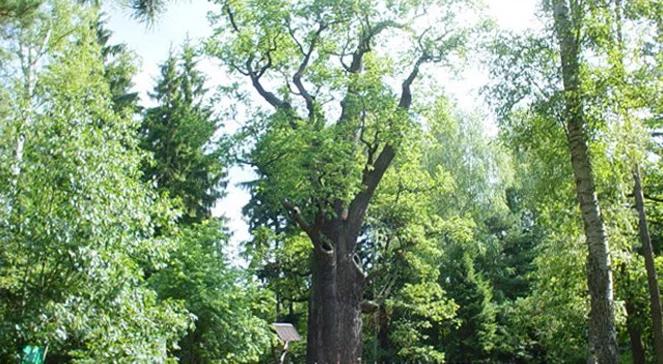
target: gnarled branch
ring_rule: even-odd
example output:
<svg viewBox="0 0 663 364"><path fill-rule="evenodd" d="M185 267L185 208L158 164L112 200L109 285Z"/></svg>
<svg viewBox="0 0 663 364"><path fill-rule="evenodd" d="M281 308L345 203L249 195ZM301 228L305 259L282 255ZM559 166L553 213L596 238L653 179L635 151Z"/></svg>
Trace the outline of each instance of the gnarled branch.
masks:
<svg viewBox="0 0 663 364"><path fill-rule="evenodd" d="M313 119L314 113L314 102L313 98L309 92L307 91L302 82L302 77L304 72L310 61L311 56L314 51L321 34L327 27L327 24L321 23L318 29L315 33L309 47L308 51L304 55L304 57L297 70L293 77L293 82L301 95L305 100L308 113L309 119ZM294 33L293 36L294 39Z"/></svg>
<svg viewBox="0 0 663 364"><path fill-rule="evenodd" d="M419 72L420 66L431 58L426 54L424 54L418 58L413 68L407 78L403 81L402 86L402 90L401 97L399 103L399 107L406 110L410 108L412 101L412 97L411 86L416 78Z"/></svg>
<svg viewBox="0 0 663 364"><path fill-rule="evenodd" d="M394 146L390 144L386 144L372 165L367 164L363 172L362 183L364 190L357 194L350 205L350 221L357 222L357 226L351 227L353 233L358 233L369 203L378 185L387 169L395 156L395 150ZM402 84L402 94L399 103L399 108L407 111L411 107L412 99L411 87L418 74L420 66L431 59L428 54L422 54L415 63L412 70Z"/></svg>
<svg viewBox="0 0 663 364"><path fill-rule="evenodd" d="M265 63L257 69L254 69L253 61L255 56L251 55L247 58L245 65L246 70L241 70L238 66L233 66L237 71L244 75L248 76L251 80L253 86L259 94L265 100L276 109L290 109L291 107L289 103L279 98L272 92L265 89L260 80L263 75L273 66L271 53L275 51L277 46L277 39L272 39L273 45L263 53L262 59ZM240 32L239 27L231 8L227 3L224 9L228 16L231 27L234 32Z"/></svg>
<svg viewBox="0 0 663 364"><path fill-rule="evenodd" d="M291 217L297 224L300 228L306 232L309 236L313 238L314 232L313 228L303 217L298 207L294 206L287 200L283 202L283 205L288 212Z"/></svg>

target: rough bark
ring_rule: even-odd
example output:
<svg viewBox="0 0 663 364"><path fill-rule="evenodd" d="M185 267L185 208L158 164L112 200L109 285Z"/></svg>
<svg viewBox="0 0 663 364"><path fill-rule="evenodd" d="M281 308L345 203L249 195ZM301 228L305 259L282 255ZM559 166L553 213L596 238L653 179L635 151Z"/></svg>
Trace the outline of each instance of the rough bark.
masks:
<svg viewBox="0 0 663 364"><path fill-rule="evenodd" d="M362 343L361 333L362 329L361 305L366 277L358 257L355 253L358 238L370 201L386 171L395 157L396 151L392 145L386 144L372 163L365 166L362 179L363 190L356 195L346 208L338 201L333 205L337 206L335 217L331 219L324 219L324 212L319 212L314 224L308 224L299 214L296 208L286 206L291 212L292 218L309 236L313 242L314 250L312 261L312 286L309 304L309 312L307 346L307 364L348 364L361 363ZM402 92L399 102L399 109L406 111L410 108L412 100L411 87L419 71L420 66L428 57L424 54L415 64L411 72L402 84ZM344 111L341 115L341 122L347 115Z"/></svg>
<svg viewBox="0 0 663 364"><path fill-rule="evenodd" d="M587 263L587 279L590 296L589 337L589 363L615 364L619 361L614 320L614 306L611 264L609 254L608 241L599 207L585 133L585 121L582 108L582 98L580 94L579 46L578 31L580 24L575 24L569 13L569 7L566 0L553 0L553 7L555 30L560 49L563 82L565 97L565 116L572 166L576 184L576 195L580 208L588 250Z"/></svg>
<svg viewBox="0 0 663 364"><path fill-rule="evenodd" d="M634 194L639 222L639 233L642 246L642 253L644 257L647 276L650 299L650 308L653 327L653 332L656 363L663 364L663 317L660 298L660 292L658 284L657 275L650 235L649 234L644 203L644 199L639 168L637 165L633 170L634 186Z"/></svg>
<svg viewBox="0 0 663 364"><path fill-rule="evenodd" d="M361 302L363 295L365 276L355 261L354 247L357 236L349 233L350 223L346 220L336 219L328 224L327 232L317 235L312 260L312 286L309 305L309 311L307 345L307 363L313 364L360 363L362 348L361 332L362 328L361 313Z"/></svg>
<svg viewBox="0 0 663 364"><path fill-rule="evenodd" d="M362 328L361 307L366 277L355 251L359 234L370 202L384 174L391 164L396 154L395 147L386 142L375 159L369 158L370 162L364 168L362 179L362 191L357 194L346 207L340 200L333 203L336 211L333 218L325 217L326 213L320 210L312 223L307 222L299 213L297 208L286 203L285 207L290 211L291 217L307 234L315 245L311 263L312 283L309 310L307 345L307 364L348 364L361 363L362 343ZM419 67L428 59L428 55L422 55L402 84L402 91L398 106L400 110L408 111L412 102L411 86L419 72ZM366 52L360 47L353 59L353 66L359 71L361 56ZM344 100L341 104L343 108L339 122L349 116L344 105L348 105L348 100Z"/></svg>

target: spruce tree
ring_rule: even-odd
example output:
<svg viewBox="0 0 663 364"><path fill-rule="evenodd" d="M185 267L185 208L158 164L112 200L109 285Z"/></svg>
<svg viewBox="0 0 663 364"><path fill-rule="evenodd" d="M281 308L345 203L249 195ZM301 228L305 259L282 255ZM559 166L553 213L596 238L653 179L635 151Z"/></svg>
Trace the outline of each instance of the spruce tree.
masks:
<svg viewBox="0 0 663 364"><path fill-rule="evenodd" d="M185 45L180 55L171 54L161 68L161 76L151 96L158 102L157 106L147 110L141 129L142 139L142 147L153 154L153 161L144 167L145 178L153 182L159 190L166 192L173 198L179 199L183 208L182 223L196 223L210 217L212 208L216 200L222 196L223 178L225 174L221 159L224 154L223 143L215 138L219 123L205 99L205 78L196 68L197 61L192 47Z"/></svg>
<svg viewBox="0 0 663 364"><path fill-rule="evenodd" d="M243 274L229 264L224 254L224 248L229 238L222 218L211 217L211 207L223 195L225 165L222 160L226 150L223 143L216 135L219 124L206 100L205 78L196 68L197 59L192 47L185 45L179 54L171 54L161 67L161 73L152 95L158 105L147 110L141 127L142 147L152 155L151 161L144 166L144 178L153 183L160 192L180 202L182 209L178 232L175 236L176 244L167 266L150 277L150 282L162 300L178 300L195 318L195 323L178 343L179 348L173 353L181 363L255 363L270 345L271 335L267 322L263 319L264 305L272 302L267 295L245 279Z"/></svg>
<svg viewBox="0 0 663 364"><path fill-rule="evenodd" d="M35 22L18 24L0 46L0 51L7 51L9 61L0 76L0 84L7 85L2 102L8 110L0 120L0 250L0 363L17 363L22 349L29 345L48 349L47 362L125 363L168 362L172 358L169 351L190 324L189 316L180 304L171 300L160 300L148 285L144 272L164 265L169 252L169 241L155 237L154 231L170 231L172 213L168 203L158 198L146 184L140 182L142 153L137 148L137 123L123 114L115 113L95 32L96 8L83 6L69 0L50 0L34 14Z"/></svg>
<svg viewBox="0 0 663 364"><path fill-rule="evenodd" d="M112 44L110 40L113 33L106 25L106 21L101 15L95 24L96 28L97 42L99 43L104 65L104 76L109 86L112 97L114 111L119 112L123 111L133 113L139 110L138 104L139 98L137 92L131 92L133 85L132 79L136 70L136 66L133 61L135 55L128 49L126 44L122 43L118 44Z"/></svg>
<svg viewBox="0 0 663 364"><path fill-rule="evenodd" d="M442 267L441 286L459 307L456 313L456 323L449 328L445 339L442 340L447 361L451 363L468 363L481 362L489 359L495 344L495 307L492 301L492 290L489 284L475 268L473 254L462 246L452 246L448 246L448 260Z"/></svg>

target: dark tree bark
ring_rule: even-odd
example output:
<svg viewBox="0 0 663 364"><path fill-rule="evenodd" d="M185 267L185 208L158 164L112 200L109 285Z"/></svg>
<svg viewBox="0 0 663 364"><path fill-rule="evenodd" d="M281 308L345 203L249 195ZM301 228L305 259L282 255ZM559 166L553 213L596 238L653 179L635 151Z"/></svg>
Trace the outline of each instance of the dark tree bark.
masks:
<svg viewBox="0 0 663 364"><path fill-rule="evenodd" d="M309 312L307 346L307 364L350 364L361 363L362 343L362 326L361 309L366 276L361 267L361 262L355 252L358 239L370 201L381 180L396 154L395 148L387 142L373 162L365 166L362 179L363 190L356 195L347 207L337 200L334 204L337 208L334 218L328 220L322 210L317 215L313 225L307 223L293 206L286 206L291 212L292 219L310 236L314 246L312 261L312 286L309 304ZM418 74L420 65L429 59L428 55L422 55L415 64L411 72L402 84L402 91L398 106L400 110L408 111L412 102L411 86ZM361 66L361 56L368 50L360 47L353 58L353 69L359 70ZM341 123L348 114L344 110L341 114ZM343 100L342 105L349 104Z"/></svg>
<svg viewBox="0 0 663 364"><path fill-rule="evenodd" d="M635 321L634 323L634 318L637 317L637 311L632 302L627 300L625 304L627 315L627 320L626 324L630 342L633 361L633 364L646 364L645 351L643 347L641 331L639 327Z"/></svg>
<svg viewBox="0 0 663 364"><path fill-rule="evenodd" d="M366 277L355 251L358 239L370 201L381 180L396 154L395 148L387 142L373 162L365 166L362 179L362 189L346 207L339 200L334 203L336 212L334 218L325 217L324 211L319 211L312 225L304 220L295 207L286 205L293 219L310 237L314 246L312 261L312 286L309 304L309 312L307 344L307 364L348 364L361 363L362 343L362 325L361 310ZM416 62L412 71L403 82L399 109L408 111L412 103L411 86L418 74L420 65L428 59L425 54ZM360 68L360 62L352 62ZM343 111L341 118L348 115Z"/></svg>
<svg viewBox="0 0 663 364"><path fill-rule="evenodd" d="M572 17L566 0L553 0L553 11L556 35L560 49L562 75L565 97L565 116L572 167L576 184L576 196L580 207L588 249L587 264L587 278L590 297L589 334L589 362L604 364L615 364L619 361L614 320L614 305L612 275L608 244L597 198L585 131L586 124L584 116L580 86L579 53L580 40L578 36L580 24L573 24L578 21L578 15Z"/></svg>
<svg viewBox="0 0 663 364"><path fill-rule="evenodd" d="M355 197L348 207L343 207L341 203L337 203L338 208L334 218L327 220L321 210L315 218L316 223L311 225L302 219L295 207L287 206L293 218L312 240L314 247L312 259L312 286L309 307L307 346L307 364L348 364L361 363L362 345L362 324L361 311L366 276L355 250L358 238L369 202L382 177L391 163L395 155L394 149L386 145L371 168L366 168L363 179L364 190Z"/></svg>
<svg viewBox="0 0 663 364"><path fill-rule="evenodd" d="M642 190L639 166L636 166L633 171L634 185L634 194L639 222L639 233L642 246L642 252L644 257L647 276L650 299L650 308L653 327L653 332L656 363L663 364L663 319L657 275L653 251L645 212L643 190Z"/></svg>
<svg viewBox="0 0 663 364"><path fill-rule="evenodd" d="M381 364L390 364L391 362L389 357L391 350L391 341L389 337L389 317L384 304L380 306L378 313L378 331L377 338L380 351L379 362Z"/></svg>
<svg viewBox="0 0 663 364"><path fill-rule="evenodd" d="M319 235L314 243L316 247L312 259L313 279L309 307L308 335L307 340L307 363L361 363L361 301L363 297L365 275L355 260L354 247L357 237L348 230L351 221L331 221L327 232Z"/></svg>

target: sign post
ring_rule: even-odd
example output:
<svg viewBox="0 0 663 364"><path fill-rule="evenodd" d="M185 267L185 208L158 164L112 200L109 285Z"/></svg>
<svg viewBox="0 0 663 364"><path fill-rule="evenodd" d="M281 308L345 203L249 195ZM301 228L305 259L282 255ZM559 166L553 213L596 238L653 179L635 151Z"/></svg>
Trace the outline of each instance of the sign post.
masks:
<svg viewBox="0 0 663 364"><path fill-rule="evenodd" d="M23 354L21 364L44 364L47 351L48 345L44 348L36 346L28 345L23 348Z"/></svg>
<svg viewBox="0 0 663 364"><path fill-rule="evenodd" d="M284 364L286 355L288 351L289 343L292 341L297 341L301 340L301 338L292 324L288 323L273 323L272 326L275 330L279 338L284 344L283 351L278 364Z"/></svg>

